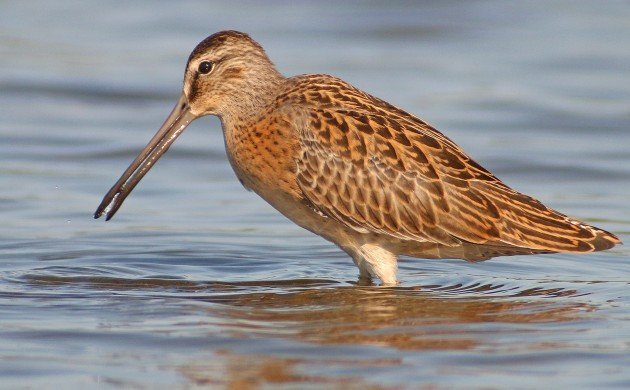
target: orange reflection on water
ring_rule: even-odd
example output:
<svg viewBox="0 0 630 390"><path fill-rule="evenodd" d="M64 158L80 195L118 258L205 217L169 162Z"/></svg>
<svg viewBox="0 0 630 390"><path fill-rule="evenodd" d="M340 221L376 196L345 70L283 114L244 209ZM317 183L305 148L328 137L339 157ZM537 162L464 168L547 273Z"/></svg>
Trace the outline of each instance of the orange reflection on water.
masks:
<svg viewBox="0 0 630 390"><path fill-rule="evenodd" d="M459 350L472 348L480 344L480 336L495 331L489 324L496 323L523 324L572 321L593 308L583 303L561 300L526 299L527 294L522 291L511 297L478 296L470 297L461 297L415 288L360 288L352 286L326 288L302 289L286 292L262 292L237 294L217 300L223 305L221 316L230 317L232 326L228 331L235 336L250 337L258 335L289 337L302 341L326 344L355 344L384 346L408 350L438 349ZM529 290L535 296L564 295L560 289L547 290Z"/></svg>
<svg viewBox="0 0 630 390"><path fill-rule="evenodd" d="M319 388L346 389L379 389L383 387L366 383L364 379L354 376L329 376L304 373L303 364L310 362L306 359L294 358L284 358L272 356L235 354L227 350L219 350L210 358L202 362L196 361L179 367L178 371L185 377L187 381L197 386L210 387L220 386L222 388L237 390L265 388L269 386L297 386L289 388L301 388L315 385ZM372 360L363 361L359 360L353 361L345 360L341 362L329 361L328 364L367 366L401 364L399 358L383 362Z"/></svg>

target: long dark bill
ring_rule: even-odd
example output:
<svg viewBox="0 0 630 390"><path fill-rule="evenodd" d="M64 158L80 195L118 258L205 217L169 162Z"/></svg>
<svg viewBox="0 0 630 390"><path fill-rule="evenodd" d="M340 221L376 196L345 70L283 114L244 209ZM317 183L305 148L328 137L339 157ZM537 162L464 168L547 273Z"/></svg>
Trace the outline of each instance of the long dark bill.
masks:
<svg viewBox="0 0 630 390"><path fill-rule="evenodd" d="M183 93L176 105L164 123L147 145L125 171L122 175L105 196L95 212L94 217L96 219L106 213L106 220L110 220L121 206L125 199L144 176L161 156L168 150L170 146L183 131L196 117L195 115L190 112L186 96Z"/></svg>

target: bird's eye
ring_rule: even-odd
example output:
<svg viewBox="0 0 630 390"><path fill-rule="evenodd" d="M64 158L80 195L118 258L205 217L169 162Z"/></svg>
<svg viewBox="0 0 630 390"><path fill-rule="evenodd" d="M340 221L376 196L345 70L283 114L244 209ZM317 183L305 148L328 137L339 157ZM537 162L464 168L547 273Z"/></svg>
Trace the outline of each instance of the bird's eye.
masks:
<svg viewBox="0 0 630 390"><path fill-rule="evenodd" d="M209 61L204 61L199 64L198 70L200 74L207 74L211 72L214 66L214 63Z"/></svg>

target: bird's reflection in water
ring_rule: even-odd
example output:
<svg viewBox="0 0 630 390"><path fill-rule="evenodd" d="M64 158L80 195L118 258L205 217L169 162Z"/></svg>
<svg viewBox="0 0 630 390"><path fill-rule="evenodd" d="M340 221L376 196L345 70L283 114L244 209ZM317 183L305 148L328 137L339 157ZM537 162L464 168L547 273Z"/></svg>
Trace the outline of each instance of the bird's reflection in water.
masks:
<svg viewBox="0 0 630 390"><path fill-rule="evenodd" d="M591 311L593 307L582 302L573 302L559 297L574 295L575 291L558 288L517 290L506 296L493 296L486 293L500 290L502 286L482 285L427 286L422 288L361 288L350 286L285 289L281 291L266 291L204 298L210 301L223 304L222 315L230 318L233 325L229 331L243 336L268 335L288 336L313 343L378 345L402 349L468 349L480 344L480 334L496 332L495 327L476 326L490 323L525 324L548 322L567 322L578 318L586 311ZM541 297L558 297L559 299L541 299Z"/></svg>
<svg viewBox="0 0 630 390"><path fill-rule="evenodd" d="M312 385L343 389L378 389L383 387L372 385L357 375L330 375L309 373L307 368L309 364L322 362L314 362L310 359L300 358L292 358L264 355L248 355L236 354L227 350L218 350L210 357L202 361L197 360L179 367L178 371L190 383L200 386L218 386L231 389L250 389L268 386L283 385L292 388L302 388ZM380 366L400 365L402 359L337 359L336 361L330 360L329 364L337 363L350 369L368 369Z"/></svg>
<svg viewBox="0 0 630 390"><path fill-rule="evenodd" d="M463 362L445 362L446 366L474 370L469 361L483 358L485 363L502 364L505 353L528 352L528 356L541 356L568 343L562 335L576 327L597 307L578 298L582 293L576 290L552 286L543 288L521 281L509 285L462 282L450 285L426 285L419 287L363 287L326 280L307 280L224 282L153 278L81 277L38 274L26 276L27 281L42 291L37 299L47 299L46 291L52 291L51 299L58 299L58 287L79 285L95 297L111 296L112 300L123 302L133 321L124 324L126 328L135 327L141 334L169 330L169 334L182 339L183 349L187 337L213 340L201 354L172 367L192 384L226 386L239 389L278 384L300 387L310 384L347 388L370 388L370 374L378 370L394 370L405 365L405 359L432 359L446 356L465 357ZM159 320L144 312L146 299L159 300L163 306ZM373 348L389 350L386 359ZM331 374L326 367L336 367ZM134 348L143 347L141 340Z"/></svg>
<svg viewBox="0 0 630 390"><path fill-rule="evenodd" d="M580 294L575 290L562 288L510 287L499 284L477 284L429 285L418 287L398 287L386 288L353 286L327 280L305 279L278 281L216 282L197 282L185 280L153 279L131 279L100 277L63 277L48 275L32 275L26 277L31 284L48 285L79 284L109 291L133 291L132 296L142 297L149 289L151 298L178 299L171 304L181 306L180 299L214 304L210 306L190 306L197 316L207 318L209 323L219 323L225 332L241 337L287 337L312 343L329 344L377 345L408 350L438 349L459 350L472 348L488 340L487 335L497 332L496 324L525 325L539 323L569 322L583 317L584 313L594 310L594 306L572 298Z"/></svg>
<svg viewBox="0 0 630 390"><path fill-rule="evenodd" d="M303 281L304 285L294 282L261 283L257 287L267 291L240 293L198 299L222 304L218 307L221 316L229 319L230 327L226 331L236 339L286 338L303 343L336 346L363 346L393 349L392 357L387 359L369 353L361 354L348 353L314 356L299 353L279 354L242 353L228 350L214 351L213 357L202 362L198 360L179 367L180 371L190 382L203 385L224 385L230 388L249 388L268 385L294 385L300 387L312 384L344 388L380 388L369 382L370 373L385 367L391 368L404 366L405 354L420 352L472 351L493 348L493 341L500 331L508 337L515 332L534 332L541 323L569 322L583 318L585 312L593 310L591 305L571 301L562 297L576 295L576 291L558 288L546 289L517 289L503 296L487 296L491 292L501 291L504 286L478 285L426 286L422 288L359 288L352 286L319 285L316 281ZM543 352L555 346L532 337L530 348ZM320 367L332 365L341 369L331 375ZM234 284L229 287L239 291L243 286ZM212 315L217 315L217 307L209 309Z"/></svg>

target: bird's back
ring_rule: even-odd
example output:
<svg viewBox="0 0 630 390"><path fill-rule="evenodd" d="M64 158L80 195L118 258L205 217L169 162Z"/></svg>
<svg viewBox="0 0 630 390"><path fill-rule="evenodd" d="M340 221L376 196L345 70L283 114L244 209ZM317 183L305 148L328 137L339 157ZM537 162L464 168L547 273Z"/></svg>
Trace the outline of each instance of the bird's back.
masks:
<svg viewBox="0 0 630 390"><path fill-rule="evenodd" d="M295 152L296 180L304 198L320 212L359 233L375 234L382 241L398 248L395 252L428 257L459 257L471 260L477 260L499 255L551 252L587 252L608 249L621 242L613 234L574 219L547 207L537 200L510 188L473 160L455 143L424 121L381 100L359 90L337 78L325 75L304 75L287 80L286 88L276 101L276 111L293 117L291 124L298 139L299 150Z"/></svg>

